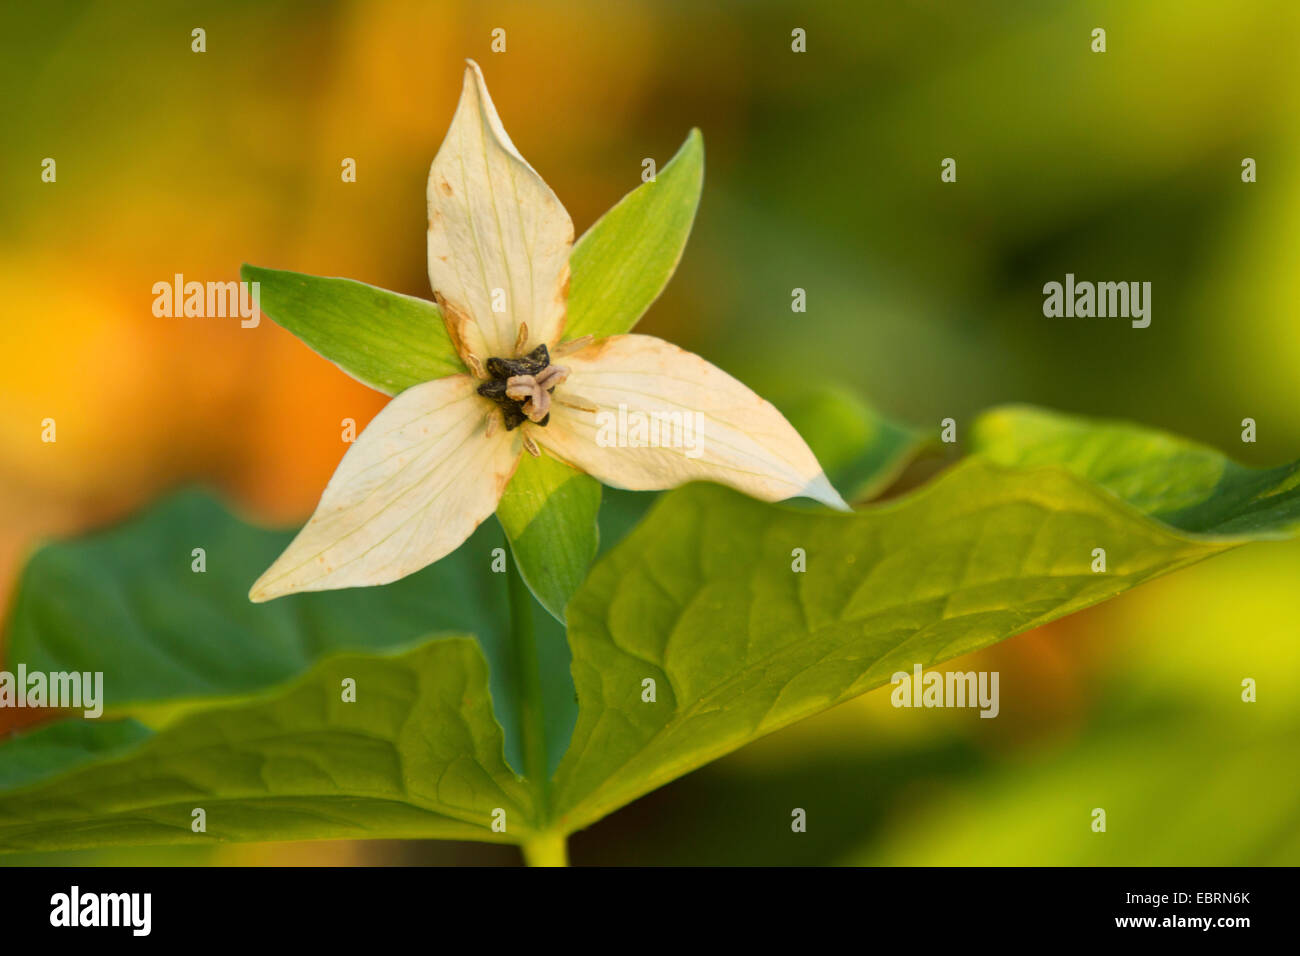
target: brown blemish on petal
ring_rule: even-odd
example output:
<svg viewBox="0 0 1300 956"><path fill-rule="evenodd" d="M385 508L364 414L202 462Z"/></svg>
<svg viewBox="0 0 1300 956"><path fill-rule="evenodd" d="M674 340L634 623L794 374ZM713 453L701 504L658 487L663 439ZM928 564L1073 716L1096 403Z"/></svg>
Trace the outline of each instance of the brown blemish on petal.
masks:
<svg viewBox="0 0 1300 956"><path fill-rule="evenodd" d="M473 321L466 315L457 309L439 292L435 290L433 299L442 312L446 329L454 347L466 367L478 378L487 377L479 360L466 345L462 331L466 323Z"/></svg>
<svg viewBox="0 0 1300 956"><path fill-rule="evenodd" d="M449 183L444 179L439 184L439 188L445 195L450 196L454 193Z"/></svg>
<svg viewBox="0 0 1300 956"><path fill-rule="evenodd" d="M618 340L626 336L616 335L593 340L583 345L578 345L583 339L572 340L574 345L579 346L571 351L566 351L567 356L579 351L583 352L583 361L598 361L602 354L615 345ZM665 343L671 346L679 352L685 351L670 343ZM561 349L565 343L562 343Z"/></svg>

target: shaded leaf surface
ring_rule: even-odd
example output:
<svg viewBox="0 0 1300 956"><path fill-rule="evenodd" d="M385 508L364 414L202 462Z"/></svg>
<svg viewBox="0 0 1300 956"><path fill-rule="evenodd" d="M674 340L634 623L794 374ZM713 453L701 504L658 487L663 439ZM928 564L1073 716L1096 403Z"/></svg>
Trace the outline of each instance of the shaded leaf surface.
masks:
<svg viewBox="0 0 1300 956"><path fill-rule="evenodd" d="M563 623L565 605L584 579L598 548L599 530L597 520L601 499L601 486L595 479L543 453L542 457L522 456L517 469L498 506L497 516L508 538L513 555L530 590L551 615Z"/></svg>
<svg viewBox="0 0 1300 956"><path fill-rule="evenodd" d="M128 750L151 735L151 730L135 720L97 720L67 719L19 735L4 743L0 751L0 792L33 784L83 765L102 760Z"/></svg>
<svg viewBox="0 0 1300 956"><path fill-rule="evenodd" d="M292 595L261 605L247 601L247 586L281 553L293 534L257 528L241 522L203 491L180 492L118 527L80 539L47 545L34 555L22 575L9 623L7 661L35 671L103 671L105 706L112 712L134 714L156 724L204 701L255 692L300 676L325 654L345 650L386 650L430 634L474 634L487 658L512 766L522 767L518 736L517 675L513 667L504 575L491 573L492 550L503 545L499 530L487 523L453 554L418 573L387 586ZM550 683L569 684L567 662L554 659L546 676ZM192 571L194 547L204 547L206 571Z"/></svg>
<svg viewBox="0 0 1300 956"><path fill-rule="evenodd" d="M185 716L122 753L120 747L102 748L109 760L0 795L0 850L53 849L98 845L335 838L398 837L516 841L528 833L534 810L530 791L504 764L502 732L493 715L485 662L474 641L448 637L393 656L344 655L328 658L295 685L262 697ZM17 746L34 755L35 745L72 731L50 727L5 745L6 756ZM108 723L99 733L118 738L140 731ZM493 811L506 811L506 833L491 831ZM206 812L206 833L191 830L195 807ZM356 702L342 701L343 680L356 682Z"/></svg>
<svg viewBox="0 0 1300 956"><path fill-rule="evenodd" d="M495 635L503 635L508 625L502 576L490 574L491 549L500 539L489 530L477 535L451 557L393 585L291 596L260 606L246 600L248 584L281 551L291 534L249 526L232 516L215 498L195 489L176 494L120 526L79 539L52 543L38 550L23 571L9 624L8 659L34 670L103 670L109 708L203 696L226 696L254 691L296 677L326 652L348 649L385 649L430 633L483 633L491 657ZM204 572L192 571L192 549L204 548Z"/></svg>

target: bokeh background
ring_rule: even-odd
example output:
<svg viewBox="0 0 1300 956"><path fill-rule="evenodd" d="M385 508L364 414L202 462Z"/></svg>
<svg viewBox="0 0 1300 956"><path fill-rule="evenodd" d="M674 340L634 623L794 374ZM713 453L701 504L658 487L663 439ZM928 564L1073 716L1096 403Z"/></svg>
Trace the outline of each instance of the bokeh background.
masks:
<svg viewBox="0 0 1300 956"><path fill-rule="evenodd" d="M465 56L479 60L513 140L566 203L580 232L638 182L644 157L666 162L693 125L706 135L707 182L696 228L677 276L641 327L709 357L764 393L826 381L851 386L892 418L926 427L1008 400L1140 421L1198 438L1249 464L1276 464L1300 455L1296 270L1300 216L1297 110L1300 7L1291 0L1102 2L564 2L46 2L0 8L0 587L7 603L23 559L41 540L105 525L190 480L214 485L264 522L303 521L341 454L340 419L368 420L384 402L268 321L246 330L234 319L154 318L151 285L178 272L198 281L236 279L241 262L353 278L427 298L424 192L426 172L453 112ZM948 666L1001 671L1002 715L893 709L880 691L761 741L648 797L573 840L575 863L1300 863L1300 661L1297 607L1300 543L1243 549ZM516 863L510 848L436 843L352 842L10 857L8 862L328 863ZM1082 279L1152 281L1152 324L1042 317L1042 285L1069 272ZM808 809L809 833L790 833L790 807ZM1091 807L1108 808L1108 834L1089 832ZM1241 678L1258 680L1259 703L1240 703ZM1260 423L1256 445L1239 441L1245 416ZM57 159L58 183L40 182L42 158ZM942 158L957 159L958 182L940 183ZM807 289L808 312L790 313L792 288ZM1241 183L1242 158L1258 161L1258 183ZM1107 29L1108 52L1090 52L1092 28ZM192 28L207 30L207 53L190 52ZM58 420L58 443L40 442L45 417ZM356 158L358 182L340 181L342 158ZM807 30L807 53L791 52L793 28ZM506 29L506 53L489 49L495 27Z"/></svg>

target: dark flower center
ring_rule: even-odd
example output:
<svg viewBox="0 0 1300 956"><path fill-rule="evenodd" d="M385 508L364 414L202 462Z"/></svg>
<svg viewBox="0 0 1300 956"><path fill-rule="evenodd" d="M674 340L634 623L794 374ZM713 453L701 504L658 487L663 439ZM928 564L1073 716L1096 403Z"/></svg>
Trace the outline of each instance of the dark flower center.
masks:
<svg viewBox="0 0 1300 956"><path fill-rule="evenodd" d="M511 431L530 418L523 408L528 399L516 399L509 396L507 390L510 379L522 376L538 377L551 365L547 346L542 344L525 356L514 358L490 357L486 362L486 370L490 379L477 387L477 392L497 404L502 411L506 429ZM546 426L550 416L548 412L536 425ZM553 386L547 391L554 392Z"/></svg>

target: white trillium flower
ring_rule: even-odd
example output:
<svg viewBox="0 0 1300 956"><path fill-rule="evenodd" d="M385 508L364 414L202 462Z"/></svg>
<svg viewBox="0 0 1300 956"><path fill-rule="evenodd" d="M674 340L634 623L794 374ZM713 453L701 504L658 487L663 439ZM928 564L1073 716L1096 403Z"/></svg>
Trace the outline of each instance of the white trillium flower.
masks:
<svg viewBox="0 0 1300 956"><path fill-rule="evenodd" d="M256 602L295 592L387 584L419 570L454 551L494 511L523 454L549 454L615 488L663 491L697 479L721 483L764 501L802 496L848 510L803 439L776 409L737 380L694 354L654 337L631 333L563 341L573 225L563 205L513 145L498 117L478 67L470 60L456 114L431 168L428 186L428 257L430 280L453 342L468 372L418 384L400 393L377 415L345 455L308 523L249 592ZM597 440L601 426L621 414L664 421L699 422L689 448Z"/></svg>

